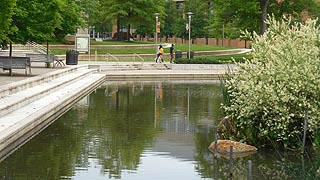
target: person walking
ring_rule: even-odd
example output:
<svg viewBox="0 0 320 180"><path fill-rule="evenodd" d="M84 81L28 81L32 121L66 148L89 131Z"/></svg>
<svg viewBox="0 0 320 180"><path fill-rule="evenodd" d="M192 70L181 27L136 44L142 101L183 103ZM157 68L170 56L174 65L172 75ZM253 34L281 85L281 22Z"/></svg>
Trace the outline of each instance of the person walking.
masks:
<svg viewBox="0 0 320 180"><path fill-rule="evenodd" d="M160 62L159 60L160 64L162 62L164 62L164 56L163 58L164 52L162 45L159 46L159 50Z"/></svg>
<svg viewBox="0 0 320 180"><path fill-rule="evenodd" d="M157 50L156 58L155 59L155 63L158 63L158 61L160 57L160 46L161 46L160 44Z"/></svg>
<svg viewBox="0 0 320 180"><path fill-rule="evenodd" d="M170 48L170 63L173 63L174 55L174 44L172 44Z"/></svg>

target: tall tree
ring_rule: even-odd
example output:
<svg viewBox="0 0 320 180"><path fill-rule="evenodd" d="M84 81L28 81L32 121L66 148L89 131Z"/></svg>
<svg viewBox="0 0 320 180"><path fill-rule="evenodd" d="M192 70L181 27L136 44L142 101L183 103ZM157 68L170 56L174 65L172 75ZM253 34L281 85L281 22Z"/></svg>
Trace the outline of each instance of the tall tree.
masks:
<svg viewBox="0 0 320 180"><path fill-rule="evenodd" d="M154 26L154 13L159 13L163 16L165 15L164 10L164 6L165 0L129 0L125 1L121 0L102 0L102 4L104 14L107 20L112 21L116 21L117 27L118 27L117 31L119 35L121 25L127 26L127 30L131 29L131 24L138 26L144 24L150 26ZM120 38L118 35L118 39Z"/></svg>
<svg viewBox="0 0 320 180"><path fill-rule="evenodd" d="M84 17L85 23L87 26L88 27L94 28L96 31L101 32L111 31L112 27L112 23L110 21L106 21L103 15L104 14L102 8L100 0L81 0L81 8L85 15Z"/></svg>
<svg viewBox="0 0 320 180"><path fill-rule="evenodd" d="M191 17L191 34L192 38L199 37L206 37L208 36L208 32L206 27L209 25L209 21L211 5L210 4L211 0L196 0L192 1L187 1L186 4L185 8L185 12L192 12L193 14ZM188 21L188 18L186 14L185 19L186 17L186 21Z"/></svg>
<svg viewBox="0 0 320 180"><path fill-rule="evenodd" d="M8 41L8 40L7 36L14 31L14 29L10 29L10 26L12 21L12 17L14 10L14 8L16 4L16 0L0 0L1 7L0 16L0 44L2 44L4 42Z"/></svg>
<svg viewBox="0 0 320 180"><path fill-rule="evenodd" d="M264 31L265 33L267 27L266 22L266 21L268 14L268 10L269 0L259 0L261 13L260 26L260 35L264 34Z"/></svg>
<svg viewBox="0 0 320 180"><path fill-rule="evenodd" d="M61 21L61 16L59 13L59 0L44 0L46 1L40 0L17 0L17 6L16 6L12 24L19 30L17 31L9 37L13 42L20 43L24 43L29 40L38 42L42 42L51 39L54 35L54 30L60 25Z"/></svg>
<svg viewBox="0 0 320 180"><path fill-rule="evenodd" d="M233 38L234 37L239 37L241 30L246 29L249 31L256 31L259 27L259 19L260 15L259 10L259 2L256 0L241 1L239 0L215 0L213 6L213 18L210 19L211 23L208 27L212 36L217 37L222 37L224 32L224 36Z"/></svg>
<svg viewBox="0 0 320 180"><path fill-rule="evenodd" d="M320 12L319 3L316 2L316 0L249 0L245 1L237 0L214 0L214 17L211 24L208 28L212 29L212 34L219 37L221 33L221 28L224 23L225 31L227 36L232 37L233 35L238 36L241 30L247 29L249 31L253 31L260 32L260 35L264 33L267 27L265 22L268 14L274 14L277 19L281 19L283 15L289 15L298 21L301 21L306 15L310 17L319 17Z"/></svg>
<svg viewBox="0 0 320 180"><path fill-rule="evenodd" d="M161 35L165 35L167 37L172 37L174 34L174 26L176 22L176 21L179 17L179 14L177 10L175 2L172 0L167 0L165 4L165 12L167 15L164 20L164 25L162 29L161 27Z"/></svg>
<svg viewBox="0 0 320 180"><path fill-rule="evenodd" d="M34 41L40 43L46 41L51 40L57 36L63 36L68 33L72 32L73 34L81 22L81 12L74 0L13 0L15 1L7 0L1 0L4 1L8 1L9 6L5 6L5 9L9 9L7 10L8 14L0 17L9 17L13 13L12 20L9 18L4 22L2 30L8 32L5 34L0 32L0 34L4 37L0 37L0 40L5 39L10 42L19 43L24 43L28 41ZM10 7L14 6L16 4L15 8L11 10L12 12L10 12ZM1 13L3 12L1 9Z"/></svg>
<svg viewBox="0 0 320 180"><path fill-rule="evenodd" d="M209 26L209 17L210 19L212 13L211 10L212 4L212 0L195 0L193 1L186 1L183 7L179 9L178 10L178 14L177 19L175 22L175 35L178 37L187 37L188 30L187 32L186 27L187 22L188 24L189 19L188 15L186 15L187 11L192 13L191 18L191 36L192 38L199 37L208 37L208 29L205 27Z"/></svg>
<svg viewBox="0 0 320 180"><path fill-rule="evenodd" d="M60 25L58 25L54 32L54 34L57 39L61 39L66 35L75 33L79 27L84 25L84 23L82 11L80 6L80 2L78 2L77 4L75 0L59 0L59 6L58 13L59 11L61 17L61 21Z"/></svg>

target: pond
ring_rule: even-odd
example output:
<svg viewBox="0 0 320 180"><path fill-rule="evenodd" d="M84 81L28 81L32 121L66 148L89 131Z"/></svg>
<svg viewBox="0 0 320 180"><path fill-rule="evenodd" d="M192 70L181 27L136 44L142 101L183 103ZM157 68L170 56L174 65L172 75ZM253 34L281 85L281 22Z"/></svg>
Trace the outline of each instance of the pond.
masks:
<svg viewBox="0 0 320 180"><path fill-rule="evenodd" d="M240 179L247 179L248 170L248 160L252 160L252 179L315 179L320 177L315 174L320 165L319 152L314 150L310 151L307 156L302 156L298 153L292 153L269 149L259 149L257 154L233 160L233 166L232 177L229 172L229 160L222 157L216 158L207 148L214 139L214 127L219 121L222 115L220 108L223 99L219 82L209 81L160 81L158 82L106 82L99 88L76 104L70 110L42 132L0 163L0 178L5 179L62 179L89 180L110 179L133 180L175 180L180 179L189 180Z"/></svg>

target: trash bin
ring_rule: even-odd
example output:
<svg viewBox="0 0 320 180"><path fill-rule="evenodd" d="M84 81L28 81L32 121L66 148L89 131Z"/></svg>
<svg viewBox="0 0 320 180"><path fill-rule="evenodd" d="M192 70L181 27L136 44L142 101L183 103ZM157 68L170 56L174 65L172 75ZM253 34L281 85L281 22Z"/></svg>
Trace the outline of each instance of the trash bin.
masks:
<svg viewBox="0 0 320 180"><path fill-rule="evenodd" d="M194 56L194 52L192 51L190 51L190 58L193 58ZM189 52L187 50L187 58L189 58Z"/></svg>
<svg viewBox="0 0 320 180"><path fill-rule="evenodd" d="M79 53L77 51L73 50L68 50L66 53L66 64L69 65L77 65L78 63L78 55Z"/></svg>
<svg viewBox="0 0 320 180"><path fill-rule="evenodd" d="M175 59L182 58L182 52L179 50L178 49L175 53Z"/></svg>

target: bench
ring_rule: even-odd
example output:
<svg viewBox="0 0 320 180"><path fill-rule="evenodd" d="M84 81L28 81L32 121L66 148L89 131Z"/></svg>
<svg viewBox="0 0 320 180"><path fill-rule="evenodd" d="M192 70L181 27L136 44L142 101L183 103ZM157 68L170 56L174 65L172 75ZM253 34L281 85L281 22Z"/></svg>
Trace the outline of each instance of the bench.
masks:
<svg viewBox="0 0 320 180"><path fill-rule="evenodd" d="M0 56L0 68L2 68L4 70L9 70L9 73L11 77L12 75L12 69L25 69L25 75L27 75L27 68L29 68L29 74L31 74L31 64L30 57L14 57L4 56Z"/></svg>
<svg viewBox="0 0 320 180"><path fill-rule="evenodd" d="M53 67L55 67L54 58L54 56L50 54L49 55L45 54L32 54L28 53L27 52L26 57L30 57L30 61L33 62L39 62L52 63L53 65Z"/></svg>

